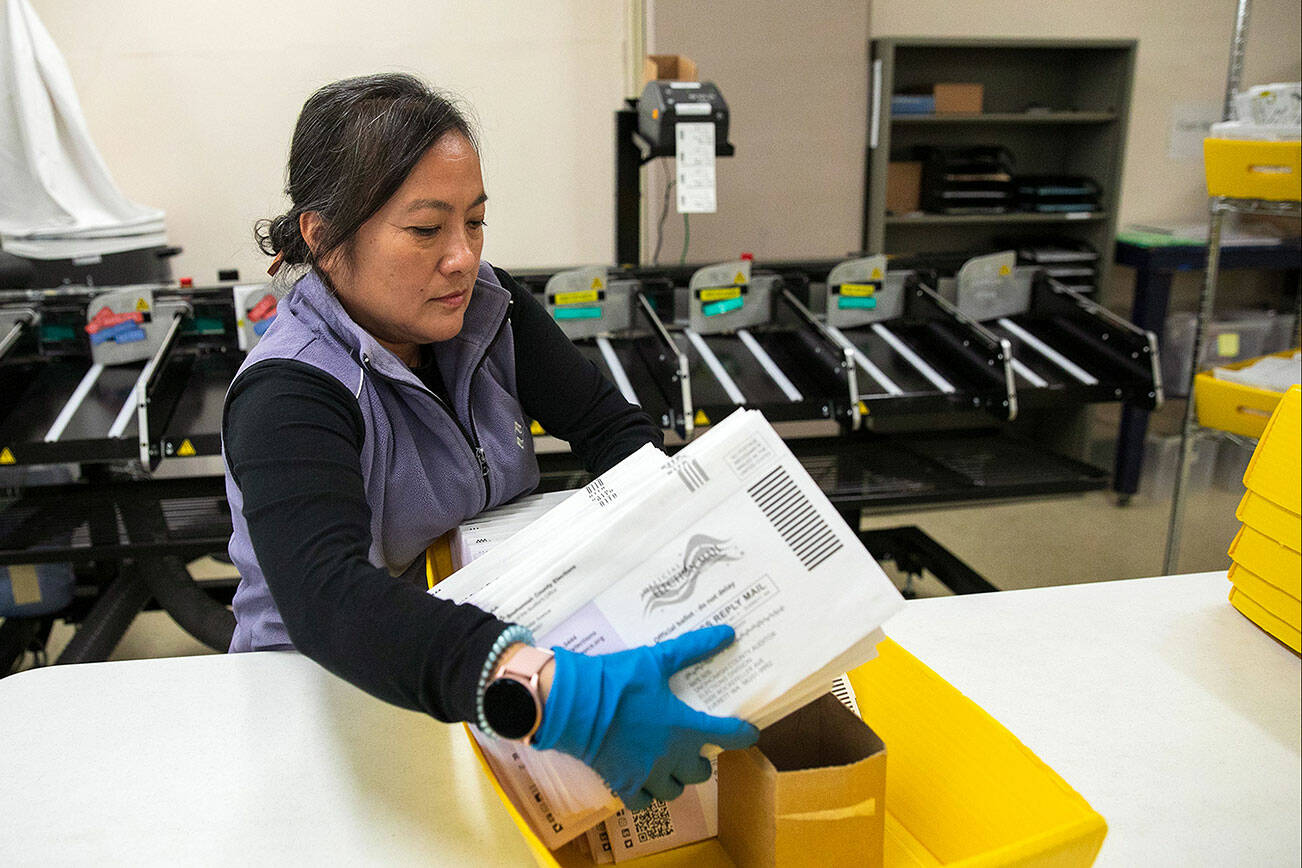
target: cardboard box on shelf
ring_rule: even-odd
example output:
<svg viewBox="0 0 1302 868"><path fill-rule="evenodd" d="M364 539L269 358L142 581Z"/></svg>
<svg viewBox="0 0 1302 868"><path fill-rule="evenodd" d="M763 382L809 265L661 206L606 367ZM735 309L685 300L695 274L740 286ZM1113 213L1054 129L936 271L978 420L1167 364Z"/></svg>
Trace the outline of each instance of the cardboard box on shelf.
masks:
<svg viewBox="0 0 1302 868"><path fill-rule="evenodd" d="M642 83L643 88L648 82L659 80L698 81L698 71L696 62L683 55L658 55L647 55L644 59Z"/></svg>
<svg viewBox="0 0 1302 868"><path fill-rule="evenodd" d="M738 868L757 866L881 866L883 857L886 771L886 748L880 737L829 693L763 731L757 745L745 751L726 752L719 757L719 842Z"/></svg>
<svg viewBox="0 0 1302 868"><path fill-rule="evenodd" d="M983 109L983 85L976 83L936 83L933 89L935 100L935 110L936 114L959 113L980 113Z"/></svg>
<svg viewBox="0 0 1302 868"><path fill-rule="evenodd" d="M888 212L896 214L906 214L920 210L922 163L918 161L892 161L888 163L886 197L886 208Z"/></svg>

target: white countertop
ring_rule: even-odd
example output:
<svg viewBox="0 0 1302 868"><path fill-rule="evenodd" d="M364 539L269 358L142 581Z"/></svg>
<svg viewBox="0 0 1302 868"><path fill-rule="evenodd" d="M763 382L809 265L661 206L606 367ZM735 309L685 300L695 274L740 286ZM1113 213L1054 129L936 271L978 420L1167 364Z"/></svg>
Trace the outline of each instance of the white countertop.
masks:
<svg viewBox="0 0 1302 868"><path fill-rule="evenodd" d="M462 730L376 701L293 653L261 653L51 667L0 679L0 767L8 804L0 813L0 852L22 864L121 864L333 863L532 865L532 858L483 775ZM914 601L887 625L890 635L990 712L1078 790L1110 824L1099 865L1296 865L1302 857L1301 681L1298 657L1252 625L1227 603L1228 582L1217 573Z"/></svg>

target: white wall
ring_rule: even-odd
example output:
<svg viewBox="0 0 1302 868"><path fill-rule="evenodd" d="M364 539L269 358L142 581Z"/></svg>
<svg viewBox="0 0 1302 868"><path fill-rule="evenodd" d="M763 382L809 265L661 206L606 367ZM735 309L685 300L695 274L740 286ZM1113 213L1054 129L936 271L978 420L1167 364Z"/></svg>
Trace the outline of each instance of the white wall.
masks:
<svg viewBox="0 0 1302 868"><path fill-rule="evenodd" d="M119 186L132 200L166 209L170 241L186 249L174 262L175 273L210 283L220 267L238 267L246 279L260 274L268 263L251 242L253 221L282 212L285 163L294 122L304 100L316 87L340 77L378 71L407 71L464 96L479 119L490 203L485 258L510 266L605 262L613 257L613 112L624 96L624 7L608 0L532 3L503 0L374 0L370 4L297 0L195 3L160 0L32 0L34 7L68 61L92 135Z"/></svg>
<svg viewBox="0 0 1302 868"><path fill-rule="evenodd" d="M649 37L657 53L687 55L698 62L700 79L716 82L730 108L730 138L737 150L735 157L718 159L718 213L691 216L689 262L734 258L746 250L760 259L836 257L858 249L860 245L866 136L868 0L827 0L817 3L793 3L782 0L657 0L650 6ZM644 197L649 227L643 250L653 247L666 176L660 160L644 171ZM670 201L661 261L678 262L683 237L682 219Z"/></svg>
<svg viewBox="0 0 1302 868"><path fill-rule="evenodd" d="M613 112L624 96L627 9L647 6L649 39L656 52L689 54L700 62L702 77L718 81L731 105L737 157L719 161L719 214L693 217L691 260L730 257L749 249L762 258L837 256L857 247L862 217L867 47L869 35L1124 37L1141 41L1120 211L1122 221L1193 222L1206 214L1200 162L1167 157L1170 112L1175 103L1221 99L1234 0L1066 0L1032 3L1009 0L874 0L853 0L798 5L777 0L511 2L507 0L375 0L364 13L361 4L302 0L181 3L158 0L31 0L69 62L92 133L120 187L135 200L167 209L170 239L185 248L175 273L211 281L219 267L237 266L247 278L266 266L250 240L253 221L283 211L284 162L294 121L304 99L319 85L342 76L382 70L409 70L467 97L481 120L490 203L486 257L509 267L608 262L613 258ZM1245 82L1299 79L1299 4L1294 0L1255 0ZM661 261L678 258L681 220L671 209ZM655 217L664 175L649 169L645 204Z"/></svg>

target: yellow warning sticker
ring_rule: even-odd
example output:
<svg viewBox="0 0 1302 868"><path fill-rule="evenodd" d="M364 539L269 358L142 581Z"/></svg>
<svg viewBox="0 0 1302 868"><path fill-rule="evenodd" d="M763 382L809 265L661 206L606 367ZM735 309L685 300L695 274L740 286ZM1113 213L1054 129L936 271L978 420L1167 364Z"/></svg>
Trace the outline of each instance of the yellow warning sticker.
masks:
<svg viewBox="0 0 1302 868"><path fill-rule="evenodd" d="M740 287L726 287L724 288L718 288L704 289L700 290L699 297L702 302L709 302L736 298L741 295L741 291Z"/></svg>
<svg viewBox="0 0 1302 868"><path fill-rule="evenodd" d="M876 286L872 284L863 284L847 283L840 285L840 294L844 296L855 297L869 297L875 294Z"/></svg>
<svg viewBox="0 0 1302 868"><path fill-rule="evenodd" d="M531 422L530 431L532 436L541 436L545 434L545 432L541 425L536 421Z"/></svg>
<svg viewBox="0 0 1302 868"><path fill-rule="evenodd" d="M604 283L600 277L594 277L591 285L591 289L595 290L599 290L604 289Z"/></svg>
<svg viewBox="0 0 1302 868"><path fill-rule="evenodd" d="M149 305L145 298L141 297L137 299L136 311L141 312L147 312L149 309Z"/></svg>
<svg viewBox="0 0 1302 868"><path fill-rule="evenodd" d="M694 426L700 427L701 426L705 426L711 424L709 419L705 413L701 410L697 410L694 417Z"/></svg>
<svg viewBox="0 0 1302 868"><path fill-rule="evenodd" d="M183 441L177 452L177 455L183 457L190 457L194 456L198 453L189 438L183 440Z"/></svg>
<svg viewBox="0 0 1302 868"><path fill-rule="evenodd" d="M860 401L858 404L858 408L861 415L869 415L869 409L865 401Z"/></svg>
<svg viewBox="0 0 1302 868"><path fill-rule="evenodd" d="M746 276L740 271L738 271L735 276L733 281L735 285L741 286L746 284L747 282Z"/></svg>
<svg viewBox="0 0 1302 868"><path fill-rule="evenodd" d="M599 294L596 287L592 290L577 291L556 293L554 303L557 305L566 305L584 303L591 303L599 300Z"/></svg>
<svg viewBox="0 0 1302 868"><path fill-rule="evenodd" d="M1006 265L1002 265L999 270L999 276L1009 276L1011 269Z"/></svg>
<svg viewBox="0 0 1302 868"><path fill-rule="evenodd" d="M6 447L0 450L0 465L11 465L16 463L16 459L10 448Z"/></svg>
<svg viewBox="0 0 1302 868"><path fill-rule="evenodd" d="M874 268L871 274L871 278L875 280L880 280L883 276L880 268Z"/></svg>

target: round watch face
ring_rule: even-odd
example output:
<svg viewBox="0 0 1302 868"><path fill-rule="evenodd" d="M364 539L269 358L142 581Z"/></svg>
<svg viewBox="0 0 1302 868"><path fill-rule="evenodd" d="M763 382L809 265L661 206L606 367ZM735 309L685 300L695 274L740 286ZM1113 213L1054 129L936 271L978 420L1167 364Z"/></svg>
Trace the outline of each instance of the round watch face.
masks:
<svg viewBox="0 0 1302 868"><path fill-rule="evenodd" d="M484 712L486 720L495 733L506 739L522 739L532 731L538 719L538 710L532 693L522 682L509 678L497 678L486 687L484 695Z"/></svg>

